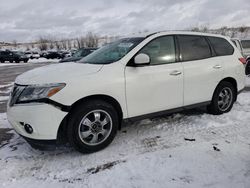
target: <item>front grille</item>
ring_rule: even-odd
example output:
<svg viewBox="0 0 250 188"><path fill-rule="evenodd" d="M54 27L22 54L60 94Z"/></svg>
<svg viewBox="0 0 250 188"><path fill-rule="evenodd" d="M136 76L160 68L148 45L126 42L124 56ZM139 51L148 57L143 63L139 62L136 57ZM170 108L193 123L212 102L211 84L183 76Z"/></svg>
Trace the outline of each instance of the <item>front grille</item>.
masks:
<svg viewBox="0 0 250 188"><path fill-rule="evenodd" d="M22 92L25 88L27 86L23 86L15 84L14 85L13 89L10 95L10 101L9 106L14 106L12 105L16 104L17 100Z"/></svg>

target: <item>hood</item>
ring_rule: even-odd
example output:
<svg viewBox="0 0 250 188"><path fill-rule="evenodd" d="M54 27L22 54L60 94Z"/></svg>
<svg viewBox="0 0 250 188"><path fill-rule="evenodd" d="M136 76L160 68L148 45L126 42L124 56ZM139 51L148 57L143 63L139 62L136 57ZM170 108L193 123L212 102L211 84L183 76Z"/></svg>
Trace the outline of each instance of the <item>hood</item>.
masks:
<svg viewBox="0 0 250 188"><path fill-rule="evenodd" d="M71 62L78 61L82 59L82 57L68 57L63 59L59 62Z"/></svg>
<svg viewBox="0 0 250 188"><path fill-rule="evenodd" d="M102 69L103 65L86 64L82 63L67 63L65 64L55 64L38 68L29 71L24 73L17 77L15 83L22 85L39 84L60 83L66 83L77 77L80 79L84 76L96 73Z"/></svg>

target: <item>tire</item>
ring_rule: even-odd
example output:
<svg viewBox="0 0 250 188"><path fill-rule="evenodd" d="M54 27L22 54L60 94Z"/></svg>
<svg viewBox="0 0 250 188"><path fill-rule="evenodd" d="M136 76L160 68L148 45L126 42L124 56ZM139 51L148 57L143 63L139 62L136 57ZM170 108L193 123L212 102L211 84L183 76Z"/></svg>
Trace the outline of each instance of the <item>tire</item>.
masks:
<svg viewBox="0 0 250 188"><path fill-rule="evenodd" d="M0 62L2 63L6 62L5 61L1 59Z"/></svg>
<svg viewBox="0 0 250 188"><path fill-rule="evenodd" d="M20 60L16 59L15 61L16 63L20 63Z"/></svg>
<svg viewBox="0 0 250 188"><path fill-rule="evenodd" d="M13 63L13 60L8 61L11 63Z"/></svg>
<svg viewBox="0 0 250 188"><path fill-rule="evenodd" d="M88 102L87 102L77 106L70 115L69 120L68 130L67 131L69 143L78 151L82 153L89 153L96 152L103 149L109 145L113 140L116 134L118 129L119 121L118 115L114 107L108 103L104 101L98 100L93 100Z"/></svg>
<svg viewBox="0 0 250 188"><path fill-rule="evenodd" d="M28 58L27 60L24 60L24 63L27 63L28 62Z"/></svg>
<svg viewBox="0 0 250 188"><path fill-rule="evenodd" d="M212 101L208 108L207 108L209 113L214 115L218 115L229 112L232 108L237 96L237 91L235 87L229 82L223 81L217 87L213 95Z"/></svg>

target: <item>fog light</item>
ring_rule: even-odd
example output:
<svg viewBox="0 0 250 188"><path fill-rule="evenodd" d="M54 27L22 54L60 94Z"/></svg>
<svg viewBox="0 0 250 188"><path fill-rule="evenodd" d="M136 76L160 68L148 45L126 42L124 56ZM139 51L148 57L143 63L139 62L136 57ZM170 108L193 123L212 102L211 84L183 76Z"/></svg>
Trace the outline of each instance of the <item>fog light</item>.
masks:
<svg viewBox="0 0 250 188"><path fill-rule="evenodd" d="M32 134L33 133L33 129L29 124L25 124L24 127L25 131L29 134Z"/></svg>

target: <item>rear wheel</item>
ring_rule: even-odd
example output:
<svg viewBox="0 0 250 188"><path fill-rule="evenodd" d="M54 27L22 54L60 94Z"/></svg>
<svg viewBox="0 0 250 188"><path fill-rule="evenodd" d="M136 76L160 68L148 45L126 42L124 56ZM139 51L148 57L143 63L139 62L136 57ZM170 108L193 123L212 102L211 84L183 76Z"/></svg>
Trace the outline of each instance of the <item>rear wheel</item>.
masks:
<svg viewBox="0 0 250 188"><path fill-rule="evenodd" d="M67 132L68 134L68 138L70 143L74 148L80 152L85 153L89 153L98 151L108 146L113 140L117 132L118 127L119 123L118 115L114 107L107 102L98 100L93 100L95 101L90 101L86 103L83 103L74 109L74 110L71 114Z"/></svg>
<svg viewBox="0 0 250 188"><path fill-rule="evenodd" d="M2 63L6 62L2 59L0 61Z"/></svg>
<svg viewBox="0 0 250 188"><path fill-rule="evenodd" d="M16 59L15 62L18 63L21 61L18 59Z"/></svg>
<svg viewBox="0 0 250 188"><path fill-rule="evenodd" d="M223 81L217 87L214 93L213 98L211 103L208 107L208 112L215 115L219 115L230 111L232 108L236 98L237 92L235 87L229 82Z"/></svg>

